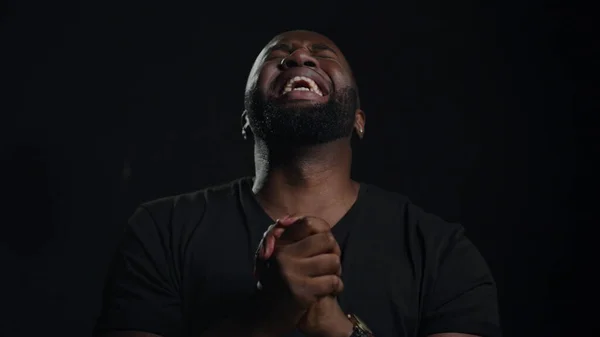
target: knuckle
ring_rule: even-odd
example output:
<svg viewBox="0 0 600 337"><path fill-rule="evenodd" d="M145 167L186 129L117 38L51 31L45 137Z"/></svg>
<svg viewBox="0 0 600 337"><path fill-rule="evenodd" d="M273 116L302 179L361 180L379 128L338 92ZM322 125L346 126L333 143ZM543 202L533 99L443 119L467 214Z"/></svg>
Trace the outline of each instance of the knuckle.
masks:
<svg viewBox="0 0 600 337"><path fill-rule="evenodd" d="M286 273L290 271L292 268L290 268L290 258L285 255L287 254L280 253L275 255L273 259L274 261L282 272L282 273Z"/></svg>
<svg viewBox="0 0 600 337"><path fill-rule="evenodd" d="M335 276L330 276L330 283L331 291L335 291L339 288L341 280L339 277Z"/></svg>
<svg viewBox="0 0 600 337"><path fill-rule="evenodd" d="M337 256L333 254L326 254L328 255L324 255L325 263L329 266L335 266L337 263Z"/></svg>
<svg viewBox="0 0 600 337"><path fill-rule="evenodd" d="M344 284L342 280L338 276L339 281L337 289L337 292L340 293L342 292L344 288Z"/></svg>
<svg viewBox="0 0 600 337"><path fill-rule="evenodd" d="M339 267L341 264L341 259L339 255L334 254L333 253L331 258L332 260L332 264L337 267Z"/></svg>
<svg viewBox="0 0 600 337"><path fill-rule="evenodd" d="M338 273L341 266L339 256L338 256L334 254L328 254L326 257L325 262L323 266L323 271L329 273L336 274Z"/></svg>
<svg viewBox="0 0 600 337"><path fill-rule="evenodd" d="M305 305L311 303L314 296L314 290L307 278L301 278L297 280L297 281L294 293L296 297L299 301Z"/></svg>
<svg viewBox="0 0 600 337"><path fill-rule="evenodd" d="M334 246L332 245L337 244L337 242L334 236L331 232L328 232L325 236L325 241L328 246Z"/></svg>
<svg viewBox="0 0 600 337"><path fill-rule="evenodd" d="M330 230L330 226L323 220L319 218L313 217L305 217L305 222L309 228L316 232L323 232L328 231Z"/></svg>

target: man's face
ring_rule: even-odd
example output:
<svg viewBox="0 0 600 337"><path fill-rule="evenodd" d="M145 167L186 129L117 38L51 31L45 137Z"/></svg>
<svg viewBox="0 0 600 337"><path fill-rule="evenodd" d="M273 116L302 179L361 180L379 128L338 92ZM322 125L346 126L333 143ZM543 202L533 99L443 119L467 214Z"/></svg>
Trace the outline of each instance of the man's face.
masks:
<svg viewBox="0 0 600 337"><path fill-rule="evenodd" d="M282 34L274 38L259 55L250 73L245 93L245 106L252 131L256 136L269 142L291 145L312 145L324 143L350 136L355 120L355 113L357 109L357 94L353 84L350 68L340 50L327 38L317 33L301 31L295 31Z"/></svg>

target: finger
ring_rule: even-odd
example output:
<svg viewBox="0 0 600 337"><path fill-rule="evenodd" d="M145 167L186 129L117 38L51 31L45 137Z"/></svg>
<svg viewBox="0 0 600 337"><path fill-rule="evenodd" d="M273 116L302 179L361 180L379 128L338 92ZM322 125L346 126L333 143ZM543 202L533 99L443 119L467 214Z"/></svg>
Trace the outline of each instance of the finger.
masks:
<svg viewBox="0 0 600 337"><path fill-rule="evenodd" d="M277 220L277 222L281 224L282 226L286 227L292 224L302 218L301 216L295 216L287 215Z"/></svg>
<svg viewBox="0 0 600 337"><path fill-rule="evenodd" d="M263 236L258 245L258 247L256 253L256 258L265 259L267 259L270 254L269 251L269 245L270 247L269 241L270 241L269 237L272 236L272 230L276 224L272 224L274 225L269 226L265 232L264 231Z"/></svg>
<svg viewBox="0 0 600 337"><path fill-rule="evenodd" d="M312 235L297 242L281 246L281 251L292 256L299 257L310 257L322 254L331 253L339 255L339 246L335 238L331 232L325 232Z"/></svg>
<svg viewBox="0 0 600 337"><path fill-rule="evenodd" d="M333 255L334 254L341 256L341 249L337 241L333 235L332 233L331 235L334 239Z"/></svg>
<svg viewBox="0 0 600 337"><path fill-rule="evenodd" d="M344 288L344 284L341 278L342 277L334 276L335 277L340 281L334 282L334 284L332 286L333 291L328 295L333 296L335 297L338 296L343 292Z"/></svg>
<svg viewBox="0 0 600 337"><path fill-rule="evenodd" d="M266 260L270 258L274 252L276 240L274 236L273 235L269 235L265 238L265 242L264 253L262 257L262 258Z"/></svg>
<svg viewBox="0 0 600 337"><path fill-rule="evenodd" d="M291 224L287 226L284 232L281 236L281 239L294 242L299 241L311 235L324 232L330 231L331 227L328 223L321 219L313 217L302 217L297 220Z"/></svg>
<svg viewBox="0 0 600 337"><path fill-rule="evenodd" d="M277 220L274 224L270 226L268 230L272 232L277 237L275 238L279 238L285 229L291 225L299 219L300 218L294 217L286 216L282 218Z"/></svg>
<svg viewBox="0 0 600 337"><path fill-rule="evenodd" d="M269 226L263 235L263 239L260 243L261 247L261 258L265 259L269 259L273 253L275 247L276 239L279 239L283 233L285 229L284 225L282 225L282 220L277 220L275 224ZM286 216L283 220L290 218Z"/></svg>
<svg viewBox="0 0 600 337"><path fill-rule="evenodd" d="M327 275L311 278L306 278L301 287L305 291L310 293L314 297L318 298L330 295L336 296L342 292L344 287L343 282L339 276L333 275Z"/></svg>
<svg viewBox="0 0 600 337"><path fill-rule="evenodd" d="M315 256L308 258L299 260L295 267L297 269L296 273L301 273L304 275L312 277L317 277L327 275L335 275L340 276L340 256L333 254L323 254Z"/></svg>

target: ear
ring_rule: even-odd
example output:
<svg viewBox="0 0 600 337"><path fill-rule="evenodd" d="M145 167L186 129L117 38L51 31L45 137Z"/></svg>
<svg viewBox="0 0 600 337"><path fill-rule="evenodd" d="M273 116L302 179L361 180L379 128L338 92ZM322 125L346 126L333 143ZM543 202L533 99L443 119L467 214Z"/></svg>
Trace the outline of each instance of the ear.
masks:
<svg viewBox="0 0 600 337"><path fill-rule="evenodd" d="M249 126L249 121L247 116L247 112L248 111L244 110L241 115L241 124L242 128L245 128Z"/></svg>
<svg viewBox="0 0 600 337"><path fill-rule="evenodd" d="M366 121L366 116L363 110L359 109L357 109L355 113L355 117L354 128L359 138L362 139L364 136Z"/></svg>
<svg viewBox="0 0 600 337"><path fill-rule="evenodd" d="M248 139L250 135L249 134L250 127L249 122L247 115L247 111L245 110L244 110L241 115L241 127L242 125L241 132L244 139Z"/></svg>

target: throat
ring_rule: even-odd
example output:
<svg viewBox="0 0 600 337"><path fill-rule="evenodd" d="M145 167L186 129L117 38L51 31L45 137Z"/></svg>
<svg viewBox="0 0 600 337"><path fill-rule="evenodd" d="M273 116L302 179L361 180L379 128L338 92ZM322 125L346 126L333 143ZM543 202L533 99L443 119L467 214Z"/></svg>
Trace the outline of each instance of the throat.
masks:
<svg viewBox="0 0 600 337"><path fill-rule="evenodd" d="M255 165L256 175L253 182L252 190L263 209L273 219L281 218L287 215L320 217L333 225L339 221L355 202L358 195L359 184L351 180L351 167L352 153L348 139L343 139L319 145L302 147L281 147L271 146L257 138L255 142Z"/></svg>
<svg viewBox="0 0 600 337"><path fill-rule="evenodd" d="M278 186L268 184L258 189L254 188L256 198L263 209L274 221L285 216L311 216L320 218L328 222L332 227L340 221L341 219L356 202L359 192L360 184L349 179L346 184L334 184L311 186L293 186L286 184L274 184Z"/></svg>

